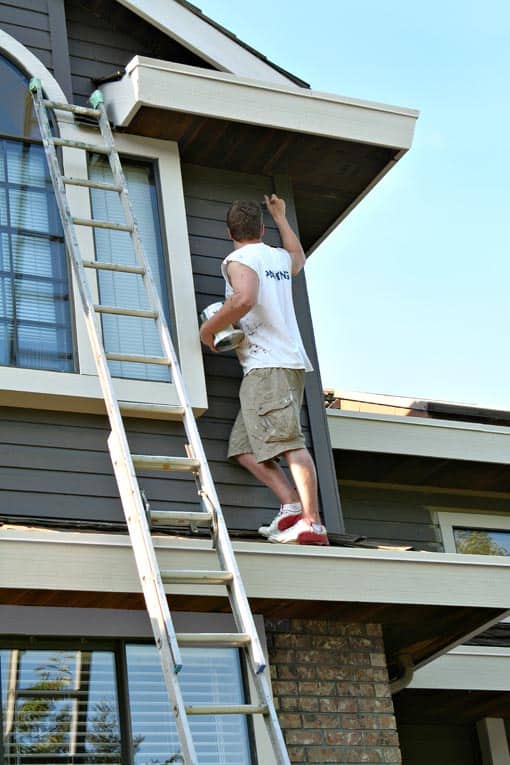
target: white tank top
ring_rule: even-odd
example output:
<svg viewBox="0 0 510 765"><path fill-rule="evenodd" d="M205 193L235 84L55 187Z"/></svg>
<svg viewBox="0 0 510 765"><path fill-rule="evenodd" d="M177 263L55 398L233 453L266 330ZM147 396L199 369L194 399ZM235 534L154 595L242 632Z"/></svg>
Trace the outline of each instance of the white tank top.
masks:
<svg viewBox="0 0 510 765"><path fill-rule="evenodd" d="M292 262L290 254L284 249L271 247L263 243L245 244L227 256L222 263L222 273L226 282L226 298L234 292L227 276L227 263L238 262L251 268L258 275L259 287L256 305L237 322L245 335L245 340L235 349L245 374L255 368L273 367L312 370L312 366L305 351L301 338L294 309L292 293Z"/></svg>

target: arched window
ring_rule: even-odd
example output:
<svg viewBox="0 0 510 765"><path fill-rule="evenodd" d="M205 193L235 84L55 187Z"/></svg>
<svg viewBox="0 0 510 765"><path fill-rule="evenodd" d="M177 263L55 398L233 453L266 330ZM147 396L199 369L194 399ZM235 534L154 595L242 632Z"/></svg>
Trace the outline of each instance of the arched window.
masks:
<svg viewBox="0 0 510 765"><path fill-rule="evenodd" d="M68 277L63 236L45 156L28 91L28 77L4 56L0 55L0 94L2 106L0 113L0 365L63 371L74 371L72 338L70 316Z"/></svg>

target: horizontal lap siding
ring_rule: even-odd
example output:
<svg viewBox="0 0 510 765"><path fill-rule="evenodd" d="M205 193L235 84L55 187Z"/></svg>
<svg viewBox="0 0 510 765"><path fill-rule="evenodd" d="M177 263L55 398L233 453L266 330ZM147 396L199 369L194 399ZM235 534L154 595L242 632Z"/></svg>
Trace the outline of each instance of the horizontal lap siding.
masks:
<svg viewBox="0 0 510 765"><path fill-rule="evenodd" d="M430 499L427 495L401 490L388 490L366 486L343 486L340 479L340 492L345 524L347 533L366 536L371 541L383 544L396 545L410 545L418 549L433 551L442 550L441 537L438 525L433 521L429 509Z"/></svg>
<svg viewBox="0 0 510 765"><path fill-rule="evenodd" d="M4 520L79 522L88 525L124 522L106 443L108 432L107 422L103 417L0 408L0 518ZM253 530L273 517L277 504L272 494L246 471L226 460L227 443L232 423L238 408L238 388L241 377L240 367L234 354L220 355L205 353L209 411L198 423L227 520L231 528ZM224 296L224 285L220 273L220 262L231 246L225 236L225 212L232 198L241 196L259 199L273 188L272 178L235 174L187 167L185 175L189 227L198 310ZM141 475L141 483L154 509L198 509L196 487L192 477L150 473ZM132 452L152 454L184 455L184 440L182 428L178 423L128 420ZM279 239L272 221L268 220L267 242L278 245ZM306 408L302 417L306 439L310 440Z"/></svg>
<svg viewBox="0 0 510 765"><path fill-rule="evenodd" d="M372 541L392 545L399 544L410 545L418 549L433 551L443 551L442 539L436 511L466 513L466 512L508 514L508 501L507 497L481 496L477 493L453 494L431 486L426 489L414 491L405 487L384 488L380 483L376 486L364 485L360 482L353 486L348 480L345 484L340 476L339 485L347 533L364 535Z"/></svg>
<svg viewBox="0 0 510 765"><path fill-rule="evenodd" d="M76 0L66 0L66 12L70 61L74 98L77 103L84 103L96 86L92 79L108 77L118 70L122 70L135 55L142 55L175 62L210 68L208 64L202 61L195 55L129 10L113 0L94 3L94 10L87 7L87 3Z"/></svg>
<svg viewBox="0 0 510 765"><path fill-rule="evenodd" d="M28 48L47 68L52 69L51 41L47 0L0 0L0 28Z"/></svg>
<svg viewBox="0 0 510 765"><path fill-rule="evenodd" d="M230 527L240 529L255 529L273 516L276 507L275 498L246 471L225 459L229 433L238 410L238 390L241 379L241 370L234 353L217 355L205 349L204 356L209 407L206 414L200 418L199 425L225 514ZM199 311L208 305L224 298L224 282L220 270L221 261L233 247L226 234L225 215L232 200L238 198L263 199L263 194L272 192L273 182L271 177L243 174L185 165L183 171L187 216L197 307ZM267 228L265 242L279 246L280 240L271 219L265 221ZM302 423L309 446L310 440L306 407L302 411Z"/></svg>
<svg viewBox="0 0 510 765"><path fill-rule="evenodd" d="M0 515L2 519L21 518L80 521L86 524L124 522L106 442L109 431L106 421L103 417L43 412L20 409L1 409L0 414ZM133 452L152 454L184 454L182 432L178 423L163 423L151 421L127 420L129 440ZM142 472L139 479L155 509L179 509L186 505L194 505L196 494L195 482L188 476L176 477L167 473Z"/></svg>

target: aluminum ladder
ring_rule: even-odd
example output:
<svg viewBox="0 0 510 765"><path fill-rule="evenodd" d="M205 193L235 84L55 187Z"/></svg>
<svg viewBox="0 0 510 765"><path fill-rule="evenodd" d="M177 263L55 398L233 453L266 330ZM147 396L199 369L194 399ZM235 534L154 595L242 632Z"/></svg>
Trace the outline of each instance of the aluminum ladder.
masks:
<svg viewBox="0 0 510 765"><path fill-rule="evenodd" d="M264 672L266 663L196 423L188 398L162 305L146 259L101 92L96 90L90 98L91 108L51 101L44 97L41 81L35 78L29 84L64 232L66 247L79 290L89 338L93 352L111 429L108 445L144 596L161 662L166 686L178 731L184 765L199 765L188 719L189 715L226 714L263 715L277 765L290 765L290 760L278 720L268 682ZM122 417L123 412L133 414L133 404L126 412L116 397L108 360L167 365L180 402L179 412L187 437L186 456L150 456L131 453ZM258 698L256 703L221 706L184 704L178 677L182 666L180 645L225 646L241 647L244 652ZM225 586L237 632L226 634L175 634L163 583L185 583ZM219 563L219 570L160 570L151 535L151 524L158 521L178 525L208 526ZM135 472L137 468L146 470L185 471L193 473L197 484L201 507L200 511L148 511ZM162 349L161 357L105 352L100 324L100 314L131 316L155 321ZM145 311L93 303L86 275L86 268L134 274L142 279L150 309ZM137 265L131 266L82 259L75 230L78 226L129 232ZM84 219L73 216L66 192L68 184L118 193L126 222L122 224L96 219ZM107 155L112 174L113 184L64 176L57 155L57 147L70 147ZM100 146L53 136L48 115L56 111L67 112L94 122L101 132L102 142Z"/></svg>

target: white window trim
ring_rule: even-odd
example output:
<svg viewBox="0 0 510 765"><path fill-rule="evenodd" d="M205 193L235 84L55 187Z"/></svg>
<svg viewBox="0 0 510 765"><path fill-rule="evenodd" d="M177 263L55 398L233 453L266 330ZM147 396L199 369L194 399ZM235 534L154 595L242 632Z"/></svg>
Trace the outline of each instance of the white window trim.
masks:
<svg viewBox="0 0 510 765"><path fill-rule="evenodd" d="M510 531L510 516L491 513L492 514L484 514L476 512L453 512L444 510L439 507L428 507L430 511L435 512L439 525L443 542L444 552L452 552L458 554L456 548L453 528L458 526L478 529L499 529L505 531ZM505 556L489 556L498 560L505 559ZM500 622L510 623L510 617L506 617ZM485 648L484 653L490 650ZM484 558L488 556L476 556Z"/></svg>
<svg viewBox="0 0 510 765"><path fill-rule="evenodd" d="M161 221L167 246L171 293L170 299L176 324L177 343L182 371L190 403L198 415L207 409L207 397L192 273L179 152L177 143L120 133L115 138L118 152L157 162L161 185ZM79 372L71 373L3 366L0 371L0 404L8 406L34 407L56 410L100 413L104 412L103 398L88 338L76 280L72 275L71 321L74 321ZM118 400L142 405L136 416L151 416L155 406L178 407L179 402L175 385L170 383L114 378L115 389ZM4 52L24 70L40 78L48 95L59 102L66 102L65 96L55 80L35 56L7 34L0 32L0 52ZM66 113L59 112L57 116L61 137L97 145L101 143L99 133L75 124ZM63 148L64 173L81 179L88 177L86 152L79 149ZM73 215L85 218L91 218L89 193L86 188L68 187L68 195ZM83 259L95 259L93 233L91 229L78 226L77 233ZM88 274L93 299L97 299L97 273Z"/></svg>
<svg viewBox="0 0 510 765"><path fill-rule="evenodd" d="M453 531L454 527L465 527L477 529L499 529L503 531L510 530L510 516L491 513L492 514L483 514L475 512L452 512L444 511L438 507L429 507L429 510L436 512L438 521L440 528L445 552L457 553ZM505 556L490 556L498 559Z"/></svg>

